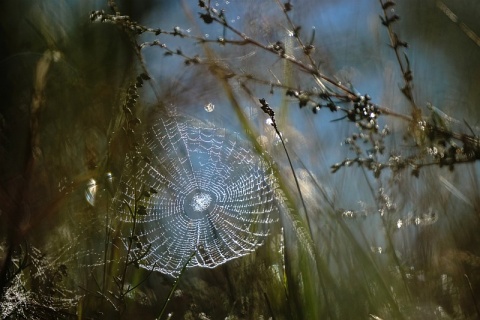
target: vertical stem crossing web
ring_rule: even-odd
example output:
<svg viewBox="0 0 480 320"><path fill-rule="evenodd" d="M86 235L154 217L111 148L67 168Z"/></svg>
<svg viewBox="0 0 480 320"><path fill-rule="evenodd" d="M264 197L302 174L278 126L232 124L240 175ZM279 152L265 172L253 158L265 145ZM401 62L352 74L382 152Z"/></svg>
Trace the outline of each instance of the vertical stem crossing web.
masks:
<svg viewBox="0 0 480 320"><path fill-rule="evenodd" d="M274 178L269 164L259 157L239 135L190 118L172 116L159 118L145 134L140 145L140 153L127 157L125 168L114 202L115 214L121 218L125 245L131 236L137 242L132 252L139 266L177 276L185 265L189 267L198 266L212 268L238 257L252 252L263 243L268 234L271 223L279 218L276 204ZM143 210L137 211L134 219L128 211L128 207L133 208L135 203ZM140 198L134 196L138 190L148 191ZM134 223L136 232L133 237L130 230Z"/></svg>

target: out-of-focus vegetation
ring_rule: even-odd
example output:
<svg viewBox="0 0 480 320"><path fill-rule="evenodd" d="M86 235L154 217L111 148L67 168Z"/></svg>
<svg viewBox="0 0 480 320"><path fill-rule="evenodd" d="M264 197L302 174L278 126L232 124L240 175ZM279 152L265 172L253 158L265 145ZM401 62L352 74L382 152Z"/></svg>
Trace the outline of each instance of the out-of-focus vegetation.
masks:
<svg viewBox="0 0 480 320"><path fill-rule="evenodd" d="M480 5L475 1L407 1L397 4L390 1L182 1L27 1L2 3L0 8L1 44L0 68L3 77L0 96L0 319L270 319L475 319L479 317L480 263L478 163L480 155L478 121L480 54ZM134 231L123 244L118 211L112 208L127 156L141 153L141 135L162 115L171 112L199 119L227 131L241 133L258 155L273 164L280 215L264 245L253 253L212 269L188 268L177 278L137 267L140 260L128 253L136 243ZM129 207L133 216L142 215L142 207Z"/></svg>

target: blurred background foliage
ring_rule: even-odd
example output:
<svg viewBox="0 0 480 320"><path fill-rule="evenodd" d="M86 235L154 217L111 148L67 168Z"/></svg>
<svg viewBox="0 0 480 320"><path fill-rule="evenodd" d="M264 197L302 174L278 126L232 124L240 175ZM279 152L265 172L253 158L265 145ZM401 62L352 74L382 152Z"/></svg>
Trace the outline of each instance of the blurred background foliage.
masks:
<svg viewBox="0 0 480 320"><path fill-rule="evenodd" d="M198 1L117 1L119 11L141 25L171 32L157 37L149 33L137 35L111 23L92 23L89 17L93 9L113 13L106 1L4 1L0 5L0 69L3 79L0 89L0 255L1 319L106 319L110 318L237 319L475 319L480 317L479 175L476 161L440 167L437 162L421 168L418 178L411 174L411 167L395 172L384 170L378 177L363 166L354 165L332 173L331 166L357 154L345 141L361 131L354 121L339 120L345 113L297 107L300 102L270 82L308 91L317 86L311 75L271 53L254 46L216 43L218 36L234 40L234 35L217 23L207 24L199 15ZM231 131L255 133L253 139L278 168L279 188L286 201L268 242L254 253L213 269L186 269L176 286L172 277L128 266L122 246L115 240L115 214L108 209L122 173L125 156L132 147L123 109L128 89L142 72L153 77L144 83L135 112L142 124L136 128L138 135L152 123L152 114L174 105L177 112L199 118ZM443 118L451 129L476 137L479 115L480 45L461 26L468 26L475 36L480 34L480 4L476 1L406 1L394 7L400 18L393 27L408 45L406 51L412 67L415 99L427 122L433 118L429 103L458 122ZM408 117L412 107L401 93L402 75L381 19L381 4L372 0L316 1L292 1L291 20L302 27L300 37L316 47L311 56L321 72L363 94L370 94L374 103ZM275 1L219 1L206 2L218 10L224 9L229 24L267 46L281 40L288 54L305 59L282 10L283 4ZM396 155L424 157L436 144L423 145L409 135L411 122L385 115L379 118L380 131L387 124L391 133L375 141L385 145L384 160ZM303 208L283 147L255 98L265 98L273 108L300 184L307 212ZM173 53L151 46L139 51L134 43L150 42L159 38ZM441 3L458 16L456 23L440 9ZM366 143L358 142L362 151L372 147L373 138L367 135ZM185 62L198 55L203 63ZM141 284L134 290L124 290L127 285ZM202 44L192 36L214 41ZM162 315L162 308L171 292L172 296ZM212 113L204 109L209 103L215 106Z"/></svg>

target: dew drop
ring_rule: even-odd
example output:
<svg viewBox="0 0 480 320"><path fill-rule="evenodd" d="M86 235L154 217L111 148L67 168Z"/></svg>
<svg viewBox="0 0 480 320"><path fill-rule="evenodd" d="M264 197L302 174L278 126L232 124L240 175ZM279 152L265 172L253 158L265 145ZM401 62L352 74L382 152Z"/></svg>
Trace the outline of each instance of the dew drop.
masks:
<svg viewBox="0 0 480 320"><path fill-rule="evenodd" d="M371 247L372 252L380 254L382 254L382 252L384 252L383 248L381 247Z"/></svg>
<svg viewBox="0 0 480 320"><path fill-rule="evenodd" d="M97 184L95 180L94 179L90 179L87 185L87 187L85 191L85 197L87 202L92 206L94 206L95 205L95 201L97 189Z"/></svg>
<svg viewBox="0 0 480 320"><path fill-rule="evenodd" d="M209 103L204 106L205 111L210 112L214 111L215 106L214 105L213 103Z"/></svg>
<svg viewBox="0 0 480 320"><path fill-rule="evenodd" d="M400 218L397 222L397 228L399 229L403 226L403 222Z"/></svg>
<svg viewBox="0 0 480 320"><path fill-rule="evenodd" d="M346 218L353 218L354 216L354 212L350 210L345 210L347 211L342 212L342 216Z"/></svg>

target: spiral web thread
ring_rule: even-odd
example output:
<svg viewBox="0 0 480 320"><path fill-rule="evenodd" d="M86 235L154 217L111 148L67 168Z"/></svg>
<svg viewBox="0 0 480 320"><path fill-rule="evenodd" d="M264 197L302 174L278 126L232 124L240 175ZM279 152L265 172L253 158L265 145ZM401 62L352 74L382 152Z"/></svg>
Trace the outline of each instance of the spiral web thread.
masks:
<svg viewBox="0 0 480 320"><path fill-rule="evenodd" d="M199 266L213 268L230 260L252 252L263 243L269 232L269 225L279 217L275 201L274 181L269 165L243 143L238 134L228 135L226 130L207 126L198 121L177 116L158 120L151 130L145 134L142 155L128 158L119 191L115 199L115 208L123 223L124 242L126 247L134 224L135 228L133 255L141 267L176 276L191 257L187 267ZM148 196L140 196L143 190L150 191ZM137 213L134 218L130 211Z"/></svg>

